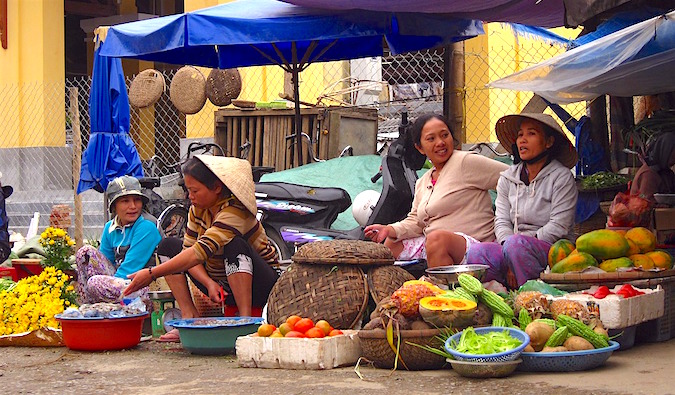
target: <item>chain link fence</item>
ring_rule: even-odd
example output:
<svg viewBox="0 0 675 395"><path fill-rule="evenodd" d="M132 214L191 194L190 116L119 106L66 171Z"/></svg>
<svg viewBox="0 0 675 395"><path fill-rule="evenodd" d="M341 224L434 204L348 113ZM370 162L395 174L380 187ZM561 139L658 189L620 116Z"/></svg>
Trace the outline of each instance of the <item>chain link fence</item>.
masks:
<svg viewBox="0 0 675 395"><path fill-rule="evenodd" d="M0 136L0 170L3 174L2 183L14 186L15 194L7 201L11 229L24 233L34 212L48 215L55 203L73 205L73 156L73 130L80 130L82 149L86 147L89 138L90 120L88 105L91 77L76 77L52 86L24 84L0 86L0 116L4 131ZM382 139L390 138L397 130L402 112L406 111L413 118L424 112L442 113L444 92L449 89L444 79L444 49L400 55L312 65L300 75L300 96L303 101L316 105L333 105L376 109L378 116L378 131ZM565 49L544 44L520 45L517 41L491 44L489 51L469 42L463 46L464 88L458 93L463 103L463 143L495 142L494 123L501 115L521 111L532 97L532 93L507 91L487 88L486 83L554 56ZM171 103L168 86L177 68L160 69L167 82L167 89L155 105L144 109L131 108L131 134L148 175L170 177L174 171L171 166L181 159L181 145L191 138L214 139L214 107L208 102L202 111L194 115L181 114ZM241 69L243 88L240 99L270 102L288 93L289 79L278 66ZM90 190L83 195L85 237L98 237L102 223L102 195ZM577 120L585 111L585 103L565 107Z"/></svg>

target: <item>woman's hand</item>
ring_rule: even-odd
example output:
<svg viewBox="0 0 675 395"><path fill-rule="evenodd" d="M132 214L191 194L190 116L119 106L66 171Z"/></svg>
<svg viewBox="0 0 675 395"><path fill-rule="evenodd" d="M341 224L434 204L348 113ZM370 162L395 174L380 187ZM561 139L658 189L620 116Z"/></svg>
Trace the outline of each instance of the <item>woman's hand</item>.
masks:
<svg viewBox="0 0 675 395"><path fill-rule="evenodd" d="M386 225L375 224L367 226L364 230L364 235L371 240L375 242L380 243L384 241L388 237L392 228Z"/></svg>
<svg viewBox="0 0 675 395"><path fill-rule="evenodd" d="M153 280L152 276L149 269L143 269L127 276L130 279L133 281L123 290L123 295L128 295L145 287L149 285Z"/></svg>
<svg viewBox="0 0 675 395"><path fill-rule="evenodd" d="M209 282L205 285L207 289L209 298L214 302L216 303L220 303L222 302L221 295L221 288L222 288L217 282L213 281L207 281ZM226 297L222 294L222 298Z"/></svg>

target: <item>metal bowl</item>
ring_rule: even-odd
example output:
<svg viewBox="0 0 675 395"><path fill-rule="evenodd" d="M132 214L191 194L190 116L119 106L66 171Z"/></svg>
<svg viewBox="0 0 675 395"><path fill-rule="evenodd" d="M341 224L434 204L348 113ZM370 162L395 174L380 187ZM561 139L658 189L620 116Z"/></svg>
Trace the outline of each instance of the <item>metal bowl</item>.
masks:
<svg viewBox="0 0 675 395"><path fill-rule="evenodd" d="M658 194L658 193L653 195L657 203L668 205L672 206L675 205L675 194Z"/></svg>
<svg viewBox="0 0 675 395"><path fill-rule="evenodd" d="M160 291L149 291L148 293L149 299L154 300L169 300L174 299L172 292L169 290L162 290Z"/></svg>
<svg viewBox="0 0 675 395"><path fill-rule="evenodd" d="M511 374L522 361L521 359L503 362L482 362L460 361L448 358L447 360L451 365L454 371L460 375L465 377L480 378L492 378L505 377Z"/></svg>
<svg viewBox="0 0 675 395"><path fill-rule="evenodd" d="M462 273L468 274L480 280L485 272L489 267L488 265L478 264L468 264L466 265L458 265L442 266L431 268L427 268L425 271L428 276L436 279L440 282L450 285L456 283L458 275Z"/></svg>

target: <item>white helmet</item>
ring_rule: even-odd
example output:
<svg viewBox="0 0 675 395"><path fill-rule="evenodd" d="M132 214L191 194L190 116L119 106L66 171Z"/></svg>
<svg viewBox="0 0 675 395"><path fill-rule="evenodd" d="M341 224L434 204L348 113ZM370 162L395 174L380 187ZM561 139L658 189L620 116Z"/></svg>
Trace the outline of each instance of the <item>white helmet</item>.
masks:
<svg viewBox="0 0 675 395"><path fill-rule="evenodd" d="M355 197L352 206L352 214L356 221L362 226L366 225L380 197L380 192L373 190L364 190Z"/></svg>

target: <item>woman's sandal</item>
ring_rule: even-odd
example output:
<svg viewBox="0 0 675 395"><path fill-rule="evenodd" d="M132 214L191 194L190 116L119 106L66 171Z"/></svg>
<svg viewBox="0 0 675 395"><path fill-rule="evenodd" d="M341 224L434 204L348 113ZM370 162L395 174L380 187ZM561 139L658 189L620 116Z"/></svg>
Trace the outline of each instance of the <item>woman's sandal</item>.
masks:
<svg viewBox="0 0 675 395"><path fill-rule="evenodd" d="M163 342L180 342L180 338L178 329L173 329L158 338L156 341Z"/></svg>

